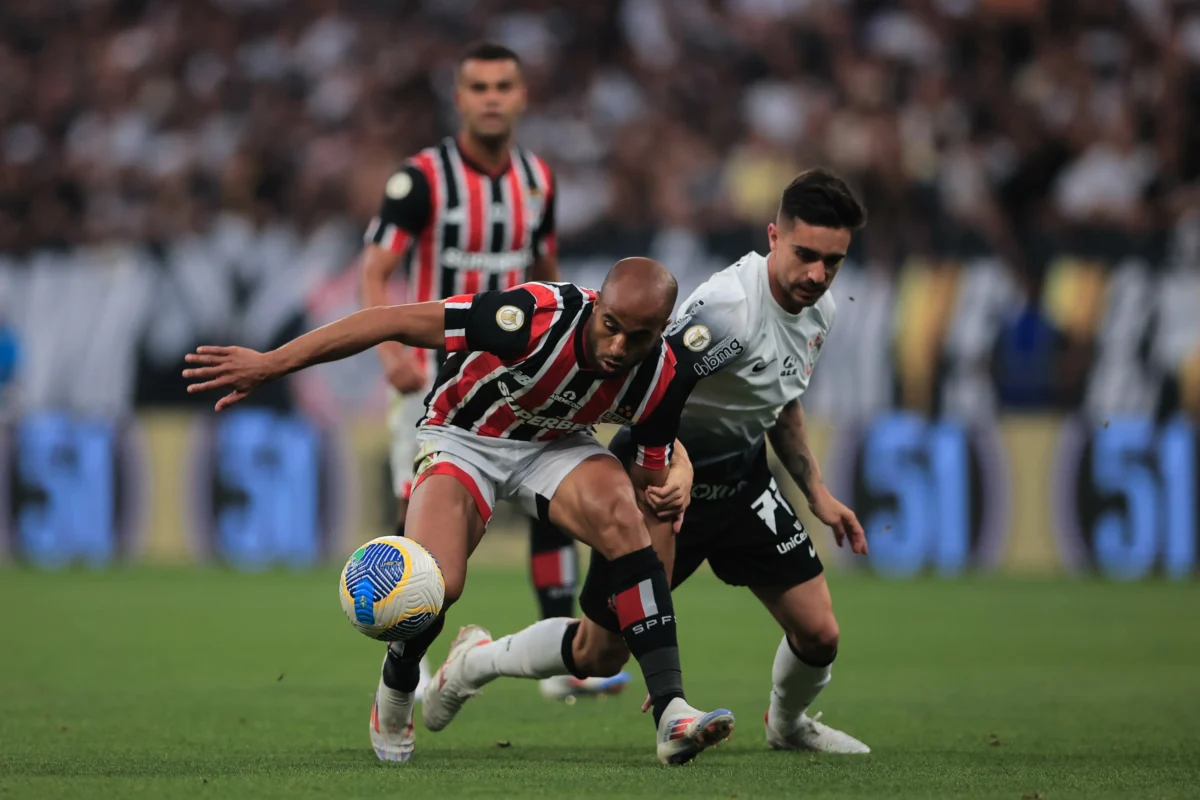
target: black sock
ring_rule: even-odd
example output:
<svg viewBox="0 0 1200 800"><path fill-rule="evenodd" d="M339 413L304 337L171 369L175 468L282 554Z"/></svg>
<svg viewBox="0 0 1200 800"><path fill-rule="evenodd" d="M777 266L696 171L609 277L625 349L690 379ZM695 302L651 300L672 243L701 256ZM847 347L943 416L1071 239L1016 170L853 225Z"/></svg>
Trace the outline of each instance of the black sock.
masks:
<svg viewBox="0 0 1200 800"><path fill-rule="evenodd" d="M584 679L589 676L580 673L575 661L573 654L573 644L581 624L577 621L569 625L564 633L561 648L561 655L565 666L570 674L579 679Z"/></svg>
<svg viewBox="0 0 1200 800"><path fill-rule="evenodd" d="M394 535L398 537L405 537L405 521L402 520L396 523Z"/></svg>
<svg viewBox="0 0 1200 800"><path fill-rule="evenodd" d="M441 632L444 626L444 615L439 615L433 623L414 638L404 642L393 642L388 645L387 657L383 665L382 680L387 687L396 691L409 692L415 691L420 679L419 664L426 651Z"/></svg>
<svg viewBox="0 0 1200 800"><path fill-rule="evenodd" d="M672 699L684 697L673 606L664 567L651 546L610 561L612 590L609 601L617 615L624 640L641 667L652 702L656 727L663 712Z"/></svg>
<svg viewBox="0 0 1200 800"><path fill-rule="evenodd" d="M577 557L574 540L547 521L534 519L531 523L531 575L538 600L541 618L574 617L574 598L576 589Z"/></svg>

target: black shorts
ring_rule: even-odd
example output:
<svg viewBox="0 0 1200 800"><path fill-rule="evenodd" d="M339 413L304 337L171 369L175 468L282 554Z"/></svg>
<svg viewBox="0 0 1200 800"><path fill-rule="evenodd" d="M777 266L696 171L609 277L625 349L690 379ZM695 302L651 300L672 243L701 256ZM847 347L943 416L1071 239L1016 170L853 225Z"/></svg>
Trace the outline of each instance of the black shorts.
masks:
<svg viewBox="0 0 1200 800"><path fill-rule="evenodd" d="M715 501L696 499L697 489L693 488L693 498L677 540L672 585L679 586L706 560L718 578L728 585L785 589L807 582L823 572L823 566L804 526L780 490L768 467L765 446L759 452L749 473L740 481L734 494Z"/></svg>
<svg viewBox="0 0 1200 800"><path fill-rule="evenodd" d="M677 539L671 588L679 586L707 560L716 576L728 585L785 590L811 580L823 573L823 567L805 528L781 492L768 466L765 444L749 460L751 465L731 478L728 473L707 476L703 467L697 467L692 501ZM609 630L617 631L615 616L607 606L610 583L605 559L593 550L586 580L580 595L580 607L589 618ZM620 458L623 454L624 437L618 435L611 448Z"/></svg>

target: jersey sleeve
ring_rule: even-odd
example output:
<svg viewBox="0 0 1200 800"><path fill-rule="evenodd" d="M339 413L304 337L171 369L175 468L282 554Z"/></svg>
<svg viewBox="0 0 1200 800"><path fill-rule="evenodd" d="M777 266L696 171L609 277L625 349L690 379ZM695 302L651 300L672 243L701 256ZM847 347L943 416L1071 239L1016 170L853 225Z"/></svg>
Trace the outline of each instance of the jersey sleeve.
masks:
<svg viewBox="0 0 1200 800"><path fill-rule="evenodd" d="M430 221L432 214L432 198L428 181L423 171L411 162L391 176L385 186L384 196L378 214L371 222L364 236L365 243L373 243L393 253L403 253L414 239Z"/></svg>
<svg viewBox="0 0 1200 800"><path fill-rule="evenodd" d="M557 188L556 179L552 175L550 185L545 202L545 208L540 225L534 232L532 240L535 257L557 256L556 215L556 204Z"/></svg>
<svg viewBox="0 0 1200 800"><path fill-rule="evenodd" d="M669 465L671 452L677 436L684 406L696 382L696 376L677 370L662 399L648 416L630 428L631 441L634 447L632 463L650 470L664 469Z"/></svg>
<svg viewBox="0 0 1200 800"><path fill-rule="evenodd" d="M684 407L697 381L717 372L734 362L745 353L746 327L744 321L745 298L739 287L710 279L685 301L680 314L664 332L665 346L673 357L674 373L662 399L649 415L631 429L631 438L635 446L634 463L649 469L662 469L669 464L670 451L677 435Z"/></svg>
<svg viewBox="0 0 1200 800"><path fill-rule="evenodd" d="M527 352L535 328L540 329L546 327L539 324L546 311L539 311L537 298L529 288L519 287L503 291L488 291L470 295L458 295L445 300L445 336L447 352L488 352L504 359L515 359Z"/></svg>
<svg viewBox="0 0 1200 800"><path fill-rule="evenodd" d="M744 320L746 304L740 289L711 278L685 301L680 314L666 329L663 337L676 356L678 371L689 373L696 379L705 377L721 370L744 354L747 346L747 332Z"/></svg>

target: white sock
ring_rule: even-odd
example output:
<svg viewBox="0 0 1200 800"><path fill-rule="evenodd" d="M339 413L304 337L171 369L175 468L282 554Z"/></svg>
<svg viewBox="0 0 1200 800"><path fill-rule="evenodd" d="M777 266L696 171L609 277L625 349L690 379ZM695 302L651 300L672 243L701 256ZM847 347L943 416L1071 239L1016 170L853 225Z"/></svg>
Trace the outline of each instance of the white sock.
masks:
<svg viewBox="0 0 1200 800"><path fill-rule="evenodd" d="M575 621L568 618L550 618L538 622L519 632L473 648L466 656L465 671L469 681L477 688L501 676L537 679L569 674L562 656L562 642L567 629Z"/></svg>
<svg viewBox="0 0 1200 800"><path fill-rule="evenodd" d="M773 686L770 700L769 717L774 728L786 731L792 726L814 701L831 679L831 665L816 667L805 664L795 655L785 634L777 650L772 671Z"/></svg>

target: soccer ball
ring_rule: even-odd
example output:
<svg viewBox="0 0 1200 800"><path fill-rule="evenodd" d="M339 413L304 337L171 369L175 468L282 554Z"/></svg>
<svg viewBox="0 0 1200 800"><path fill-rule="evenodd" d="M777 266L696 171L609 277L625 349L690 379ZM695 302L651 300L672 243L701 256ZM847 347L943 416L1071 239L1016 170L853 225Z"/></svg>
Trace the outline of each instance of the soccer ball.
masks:
<svg viewBox="0 0 1200 800"><path fill-rule="evenodd" d="M445 597L444 578L436 559L421 545L406 537L387 536L374 539L356 550L349 559L341 573L339 591L342 607L354 628L372 638L385 641L405 641L411 639L430 625L441 612Z"/></svg>

